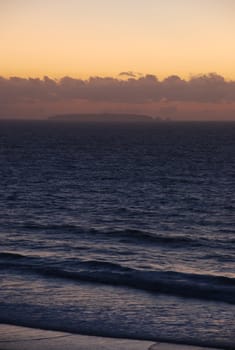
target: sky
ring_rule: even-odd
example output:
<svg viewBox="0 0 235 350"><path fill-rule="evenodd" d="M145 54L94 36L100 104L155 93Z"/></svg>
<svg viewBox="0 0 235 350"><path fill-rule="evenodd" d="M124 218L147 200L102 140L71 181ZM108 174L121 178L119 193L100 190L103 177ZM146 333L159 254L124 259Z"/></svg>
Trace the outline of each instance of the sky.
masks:
<svg viewBox="0 0 235 350"><path fill-rule="evenodd" d="M235 119L234 85L235 77L235 47L234 43L235 23L235 0L85 0L0 0L0 44L1 50L0 73L0 89L1 117L15 116L16 112L21 116L42 116L59 111L68 112L106 112L111 111L156 114L163 114L168 117L187 119L189 114L194 118ZM153 90L145 98L123 99L127 87L120 88L122 81L129 81L128 89L133 91L128 95L136 93L136 85L141 85L141 91L150 83L151 77L160 82L169 81L176 90L180 87L168 77L176 77L190 85L191 97L186 94L186 89L182 90L178 99L164 93L160 86L152 83ZM210 91L202 92L211 97L201 99L196 98L192 88L195 78L203 77L209 81ZM104 85L110 87L111 81L114 86L119 85L119 96L114 97L106 93L95 99L93 90L103 91ZM70 93L63 96L61 84L65 82L64 76L73 79L73 88L69 85ZM36 93L34 87L34 97L30 91L33 78L36 82L40 78L41 90ZM88 92L78 95L77 84L82 81L86 86ZM48 86L49 81L57 86L57 90L51 91ZM218 87L218 80L224 80L226 87ZM216 95L212 98L211 91ZM17 82L12 77L19 78Z"/></svg>

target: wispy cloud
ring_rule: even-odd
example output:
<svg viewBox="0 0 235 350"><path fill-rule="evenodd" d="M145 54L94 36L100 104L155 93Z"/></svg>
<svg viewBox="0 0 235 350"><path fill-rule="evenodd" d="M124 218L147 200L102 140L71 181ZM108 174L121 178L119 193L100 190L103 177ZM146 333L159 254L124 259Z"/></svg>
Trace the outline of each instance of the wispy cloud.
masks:
<svg viewBox="0 0 235 350"><path fill-rule="evenodd" d="M143 74L131 71L122 71L124 72L120 72L119 75L121 77L126 77L135 78L142 75Z"/></svg>

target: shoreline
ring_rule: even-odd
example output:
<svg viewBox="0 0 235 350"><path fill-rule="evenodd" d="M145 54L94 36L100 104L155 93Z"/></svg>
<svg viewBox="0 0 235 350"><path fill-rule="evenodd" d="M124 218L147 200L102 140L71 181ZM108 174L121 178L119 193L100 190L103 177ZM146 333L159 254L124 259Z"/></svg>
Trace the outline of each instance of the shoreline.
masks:
<svg viewBox="0 0 235 350"><path fill-rule="evenodd" d="M5 324L0 324L0 350L67 350L65 349L74 350L107 350L111 349L116 350L189 350L215 350L218 348L211 348L191 345L167 343L165 342L158 342L143 340L138 340L117 338L83 335L65 332L39 329Z"/></svg>

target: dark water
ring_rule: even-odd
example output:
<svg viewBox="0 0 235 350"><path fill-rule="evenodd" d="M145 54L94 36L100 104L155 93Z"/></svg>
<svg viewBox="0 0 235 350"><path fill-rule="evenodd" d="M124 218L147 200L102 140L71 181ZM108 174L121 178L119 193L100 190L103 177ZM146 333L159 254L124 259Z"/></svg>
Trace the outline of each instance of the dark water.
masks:
<svg viewBox="0 0 235 350"><path fill-rule="evenodd" d="M166 123L126 125L90 124L68 124L52 122L0 122L0 214L0 322L97 335L169 341L232 348L235 342L235 182L235 123Z"/></svg>

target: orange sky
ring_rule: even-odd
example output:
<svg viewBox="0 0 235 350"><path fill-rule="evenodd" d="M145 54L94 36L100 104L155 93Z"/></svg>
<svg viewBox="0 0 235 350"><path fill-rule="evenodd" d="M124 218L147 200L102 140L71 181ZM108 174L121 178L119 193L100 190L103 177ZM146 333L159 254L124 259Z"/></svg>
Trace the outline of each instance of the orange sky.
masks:
<svg viewBox="0 0 235 350"><path fill-rule="evenodd" d="M105 76L117 76L120 72L129 70L145 74L150 73L162 78L172 74L177 74L182 77L211 72L215 72L224 76L228 79L235 79L235 51L234 47L235 19L235 0L98 0L40 0L8 0L0 2L1 75L6 76L15 76L33 77L46 75L56 78L66 75L83 78L94 75Z"/></svg>
<svg viewBox="0 0 235 350"><path fill-rule="evenodd" d="M178 119L214 119L235 119L234 85L229 81L235 81L235 51L234 44L235 22L235 0L85 0L8 0L0 2L0 37L1 49L0 72L0 102L1 108L0 117L29 116L40 117L59 112L95 111L102 112L114 111L157 114ZM122 101L126 90L119 87L118 93L111 96L106 92L96 100L93 95L98 91L103 91L100 84L106 84L106 80L89 83L89 77L111 77L115 78L108 87L113 91L120 81L132 78L136 80L128 88L132 89L130 100ZM191 94L188 101L184 96L184 86L178 87L174 80L170 80L170 86L166 92L164 82L160 87L154 86L155 93L161 95L158 99L151 91L151 79L144 79L149 75L153 75L162 82L169 76L176 75L189 83ZM87 91L82 91L80 96L77 91L77 81L66 83L66 92L62 91L60 79L66 76L83 80L83 84L88 84ZM191 78L203 75L210 78L203 80L203 87L196 91ZM138 94L139 88L144 94L147 88L150 94L133 101L131 95ZM6 79L14 76L26 79L18 82ZM38 83L31 83L30 77L42 79ZM207 74L213 72L223 77L218 79ZM199 97L202 90L206 97L202 102ZM44 81L43 76L49 76L53 82ZM48 86L57 83L56 92ZM177 101L178 88L181 95Z"/></svg>

